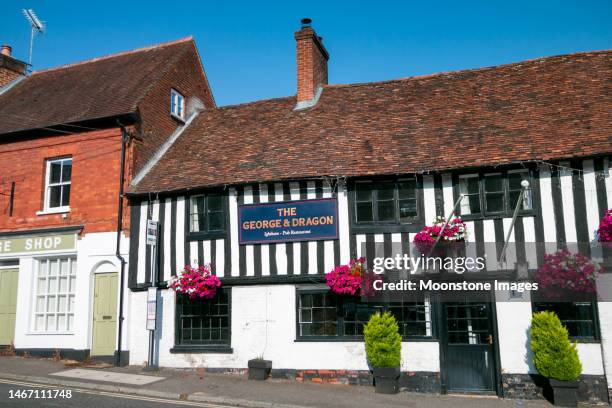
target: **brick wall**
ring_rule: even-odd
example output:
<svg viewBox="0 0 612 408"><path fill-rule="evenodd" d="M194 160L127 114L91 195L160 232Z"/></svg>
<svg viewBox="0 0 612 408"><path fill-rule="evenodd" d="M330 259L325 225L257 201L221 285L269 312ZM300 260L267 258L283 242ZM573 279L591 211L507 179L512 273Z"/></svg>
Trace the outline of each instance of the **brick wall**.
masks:
<svg viewBox="0 0 612 408"><path fill-rule="evenodd" d="M8 55L0 54L0 87L1 87L9 83L21 75L25 74L26 64L23 62L15 59ZM10 49L8 52L10 53Z"/></svg>
<svg viewBox="0 0 612 408"><path fill-rule="evenodd" d="M119 127L105 130L95 131L71 135L51 136L7 141L0 144L0 231L8 231L78 225L85 225L84 233L111 231L116 230L116 220L120 163L121 134ZM71 211L64 217L60 214L36 215L43 208L46 159L63 156L73 156L73 167L70 200ZM8 216L11 182L15 182L13 216Z"/></svg>
<svg viewBox="0 0 612 408"><path fill-rule="evenodd" d="M186 53L176 62L148 94L139 106L139 112L141 119L141 126L139 130L140 138L135 142L134 151L134 170L136 174L148 160L168 138L181 122L170 115L170 90L173 88L180 92L186 99L186 106L188 107L192 98L197 96L207 109L215 106L213 98L197 52L194 44L193 50Z"/></svg>
<svg viewBox="0 0 612 408"><path fill-rule="evenodd" d="M295 33L297 61L297 102L307 101L313 99L317 88L321 85L327 84L328 80L328 71L327 66L328 54L315 32L312 28L306 27Z"/></svg>

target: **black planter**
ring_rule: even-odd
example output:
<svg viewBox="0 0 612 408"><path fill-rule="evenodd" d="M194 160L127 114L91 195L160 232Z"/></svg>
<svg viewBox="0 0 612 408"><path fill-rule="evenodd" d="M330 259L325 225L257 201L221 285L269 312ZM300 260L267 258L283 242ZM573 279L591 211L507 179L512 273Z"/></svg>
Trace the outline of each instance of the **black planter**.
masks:
<svg viewBox="0 0 612 408"><path fill-rule="evenodd" d="M248 361L248 378L251 380L258 380L262 381L267 379L270 375L272 366L272 361L269 360L253 359Z"/></svg>
<svg viewBox="0 0 612 408"><path fill-rule="evenodd" d="M383 394L394 394L398 393L399 389L399 385L400 367L387 367L373 368L373 372L375 385L375 392Z"/></svg>
<svg viewBox="0 0 612 408"><path fill-rule="evenodd" d="M577 407L577 393L579 386L579 381L561 381L553 379L549 379L549 383L552 389L553 393L553 402L555 406L566 407Z"/></svg>

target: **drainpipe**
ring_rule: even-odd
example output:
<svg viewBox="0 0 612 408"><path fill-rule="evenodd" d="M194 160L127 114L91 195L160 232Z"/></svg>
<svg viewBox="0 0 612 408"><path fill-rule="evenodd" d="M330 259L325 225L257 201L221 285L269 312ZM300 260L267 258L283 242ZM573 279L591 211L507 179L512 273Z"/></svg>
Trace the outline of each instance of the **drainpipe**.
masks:
<svg viewBox="0 0 612 408"><path fill-rule="evenodd" d="M124 278L126 261L121 254L120 249L120 242L122 230L123 216L124 177L125 175L125 164L126 146L128 138L128 134L124 126L118 121L118 124L121 130L121 158L119 195L118 199L117 222L116 250L116 254L115 254L121 265L120 276L119 312L118 323L118 330L117 353L115 360L115 366L121 366L122 341L123 323L124 318L123 313L124 289Z"/></svg>

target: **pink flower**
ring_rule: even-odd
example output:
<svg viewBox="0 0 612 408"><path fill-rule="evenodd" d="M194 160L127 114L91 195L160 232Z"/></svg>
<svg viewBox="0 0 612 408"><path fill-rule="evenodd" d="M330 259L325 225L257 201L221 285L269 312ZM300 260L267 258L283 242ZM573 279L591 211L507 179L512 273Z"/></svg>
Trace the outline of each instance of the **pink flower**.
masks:
<svg viewBox="0 0 612 408"><path fill-rule="evenodd" d="M433 245L440 236L440 242L455 242L464 241L467 235L467 229L466 224L462 221L460 217L456 216L450 220L443 232L442 229L446 221L443 217L438 216L434 221L433 225L423 227L423 229L415 235L413 241L418 251L428 255Z"/></svg>
<svg viewBox="0 0 612 408"><path fill-rule="evenodd" d="M221 287L221 282L219 278L211 273L210 265L201 265L196 268L186 265L179 275L172 278L169 282L168 287L173 289L176 293L188 295L191 299L200 298L213 299L217 293L217 289Z"/></svg>
<svg viewBox="0 0 612 408"><path fill-rule="evenodd" d="M609 209L601 220L597 233L599 243L600 242L612 242L612 209Z"/></svg>
<svg viewBox="0 0 612 408"><path fill-rule="evenodd" d="M359 295L365 274L365 270L364 265L365 259L362 257L358 259L351 259L349 264L336 266L331 272L326 273L325 277L327 284L334 293L342 295Z"/></svg>
<svg viewBox="0 0 612 408"><path fill-rule="evenodd" d="M574 254L565 249L561 249L555 253L545 255L545 262L537 271L535 278L542 288L542 291L550 298L561 298L569 292L576 294L592 294L596 292L596 283L597 276L601 269L600 265L594 263L586 256L578 253Z"/></svg>

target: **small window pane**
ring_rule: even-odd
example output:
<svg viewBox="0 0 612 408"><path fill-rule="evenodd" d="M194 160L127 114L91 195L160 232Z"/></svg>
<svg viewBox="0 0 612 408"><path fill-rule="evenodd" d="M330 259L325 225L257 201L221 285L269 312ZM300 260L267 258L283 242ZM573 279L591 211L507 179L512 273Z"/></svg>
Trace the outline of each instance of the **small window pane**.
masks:
<svg viewBox="0 0 612 408"><path fill-rule="evenodd" d="M504 212L504 193L486 193L486 206L488 212Z"/></svg>
<svg viewBox="0 0 612 408"><path fill-rule="evenodd" d="M470 214L478 214L481 212L480 203L480 199L479 180L477 175L472 176L462 177L459 180L459 185L460 193L466 196L461 201L461 214L465 215Z"/></svg>
<svg viewBox="0 0 612 408"><path fill-rule="evenodd" d="M219 212L215 212L213 213L209 213L208 224L208 230L211 231L218 231L223 229L224 220L223 213Z"/></svg>
<svg viewBox="0 0 612 408"><path fill-rule="evenodd" d="M356 186L356 200L360 202L363 201L371 201L372 199L372 195L371 184L369 183L357 183Z"/></svg>
<svg viewBox="0 0 612 408"><path fill-rule="evenodd" d="M72 166L72 160L64 160L63 162L62 175L62 182L70 182L71 180Z"/></svg>
<svg viewBox="0 0 612 408"><path fill-rule="evenodd" d="M214 195L210 195L207 197L208 209L210 211L218 211L222 210L222 204L223 204L221 195L216 194Z"/></svg>
<svg viewBox="0 0 612 408"><path fill-rule="evenodd" d="M416 180L405 180L398 183L398 191L399 199L416 199Z"/></svg>
<svg viewBox="0 0 612 408"><path fill-rule="evenodd" d="M417 199L405 199L405 200L399 200L400 221L404 222L408 220L417 216Z"/></svg>
<svg viewBox="0 0 612 408"><path fill-rule="evenodd" d="M64 206L68 206L70 202L70 192L71 186L69 185L65 185L61 187L62 189L62 194L61 205Z"/></svg>
<svg viewBox="0 0 612 408"><path fill-rule="evenodd" d="M394 199L394 195L395 187L394 183L388 182L383 183L379 184L377 188L378 200L392 200Z"/></svg>
<svg viewBox="0 0 612 408"><path fill-rule="evenodd" d="M59 183L61 180L61 169L62 165L60 161L55 161L50 163L50 175L49 182L52 183Z"/></svg>
<svg viewBox="0 0 612 408"><path fill-rule="evenodd" d="M378 201L378 221L395 221L395 203L392 199L388 201Z"/></svg>
<svg viewBox="0 0 612 408"><path fill-rule="evenodd" d="M59 185L57 186L53 186L49 187L49 207L51 208L60 207L61 205L61 197L62 187L63 186Z"/></svg>
<svg viewBox="0 0 612 408"><path fill-rule="evenodd" d="M500 173L495 175L485 175L484 182L485 180L485 191L488 192L503 192L503 179Z"/></svg>
<svg viewBox="0 0 612 408"><path fill-rule="evenodd" d="M371 202L358 202L357 205L357 222L369 222L373 221L373 217L372 204Z"/></svg>

